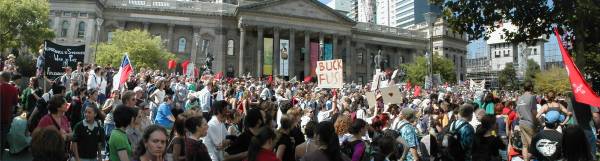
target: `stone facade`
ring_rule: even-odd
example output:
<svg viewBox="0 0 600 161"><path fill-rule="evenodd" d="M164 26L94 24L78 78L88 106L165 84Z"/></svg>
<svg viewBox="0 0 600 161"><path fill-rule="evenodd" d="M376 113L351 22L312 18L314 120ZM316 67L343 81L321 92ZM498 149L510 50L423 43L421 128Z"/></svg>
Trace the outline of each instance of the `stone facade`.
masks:
<svg viewBox="0 0 600 161"><path fill-rule="evenodd" d="M423 54L428 42L423 33L416 31L356 22L315 0L273 0L257 2L247 1L238 5L233 4L195 1L151 0L51 0L51 26L55 31L57 36L53 41L65 45L75 45L86 44L86 62L94 62L93 45L96 41L96 33L100 42L110 41L112 33L118 29L126 30L143 29L156 36L160 36L168 50L181 58L190 58L198 66L203 65L208 54L214 58L212 69L216 71L222 71L231 76L240 76L249 73L253 76L262 76L263 58L264 38L273 38L274 75L279 75L279 42L282 38L290 41L288 76L300 79L310 73L309 54L304 54L310 42L327 43L333 44L333 59L344 58L345 76L348 82L352 81L365 83L372 78L374 70L373 58L381 49L387 68L394 68L403 63L409 62L417 55ZM102 19L103 23L98 27L96 19ZM78 24L82 22L86 25L80 30ZM61 24L66 21L64 30ZM60 35L64 31L66 35Z"/></svg>

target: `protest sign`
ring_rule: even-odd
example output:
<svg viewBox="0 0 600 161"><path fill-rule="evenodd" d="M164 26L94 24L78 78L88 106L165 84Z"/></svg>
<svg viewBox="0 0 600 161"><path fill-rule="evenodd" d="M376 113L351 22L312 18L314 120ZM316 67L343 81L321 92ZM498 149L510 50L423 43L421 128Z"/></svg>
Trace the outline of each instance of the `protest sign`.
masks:
<svg viewBox="0 0 600 161"><path fill-rule="evenodd" d="M45 66L44 68L46 72L46 76L52 79L60 76L64 74L64 70L63 67L68 67L75 68L78 62L83 62L85 55L85 45L75 46L64 46L54 43L50 41L46 40L44 50L44 62Z"/></svg>
<svg viewBox="0 0 600 161"><path fill-rule="evenodd" d="M386 88L382 88L381 91L382 96L385 104L401 104L402 102L402 98L401 94L397 85L394 85Z"/></svg>
<svg viewBox="0 0 600 161"><path fill-rule="evenodd" d="M343 64L342 59L334 59L336 60L319 61L317 62L317 66L315 70L317 75L318 85L319 88L343 88Z"/></svg>
<svg viewBox="0 0 600 161"><path fill-rule="evenodd" d="M367 92L365 93L367 100L369 108L370 107L375 107L377 104L376 100L376 96L374 92Z"/></svg>

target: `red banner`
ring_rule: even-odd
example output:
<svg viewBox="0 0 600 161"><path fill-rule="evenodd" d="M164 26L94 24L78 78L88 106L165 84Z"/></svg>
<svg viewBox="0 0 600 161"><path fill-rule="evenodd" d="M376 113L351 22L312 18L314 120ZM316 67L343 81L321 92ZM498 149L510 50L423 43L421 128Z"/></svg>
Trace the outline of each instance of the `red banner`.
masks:
<svg viewBox="0 0 600 161"><path fill-rule="evenodd" d="M319 58L319 44L316 42L311 42L310 45L310 75L312 76L316 75L315 71L317 64L317 62Z"/></svg>
<svg viewBox="0 0 600 161"><path fill-rule="evenodd" d="M421 87L417 85L415 87L414 95L415 97L419 97L421 92Z"/></svg>
<svg viewBox="0 0 600 161"><path fill-rule="evenodd" d="M593 106L600 107L600 97L594 93L594 92L591 88L586 82L583 78L580 72L573 62L569 55L568 51L564 47L562 41L557 28L554 28L554 30L559 46L567 73L569 76L570 81L573 93L577 102L584 103Z"/></svg>

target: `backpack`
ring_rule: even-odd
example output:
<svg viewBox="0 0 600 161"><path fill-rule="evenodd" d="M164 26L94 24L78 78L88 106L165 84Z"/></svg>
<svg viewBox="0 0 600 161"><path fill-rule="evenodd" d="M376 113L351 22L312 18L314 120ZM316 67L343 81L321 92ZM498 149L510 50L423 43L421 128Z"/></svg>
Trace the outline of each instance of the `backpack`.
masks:
<svg viewBox="0 0 600 161"><path fill-rule="evenodd" d="M341 152L350 158L352 158L354 151L355 147L360 143L364 143L365 145L365 150L363 153L363 154L360 159L362 161L369 161L376 152L376 151L364 141L360 140L357 140L350 142L346 140L342 143L341 150Z"/></svg>
<svg viewBox="0 0 600 161"><path fill-rule="evenodd" d="M440 151L442 156L442 160L447 161L460 161L465 160L466 156L463 148L460 142L461 138L460 133L459 135L459 130L469 124L466 122L452 128L455 123L456 122L454 122L450 124L450 128L445 131L442 137L442 142Z"/></svg>

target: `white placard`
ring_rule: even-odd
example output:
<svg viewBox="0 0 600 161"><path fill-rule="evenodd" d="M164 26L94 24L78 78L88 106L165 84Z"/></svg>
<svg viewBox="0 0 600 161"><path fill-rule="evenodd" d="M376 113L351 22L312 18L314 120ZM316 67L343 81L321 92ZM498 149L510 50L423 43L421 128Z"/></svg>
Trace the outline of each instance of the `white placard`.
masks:
<svg viewBox="0 0 600 161"><path fill-rule="evenodd" d="M317 65L315 70L317 75L318 85L319 88L343 88L344 81L343 74L343 68L344 68L342 59L334 59L336 60L319 61L318 60Z"/></svg>

